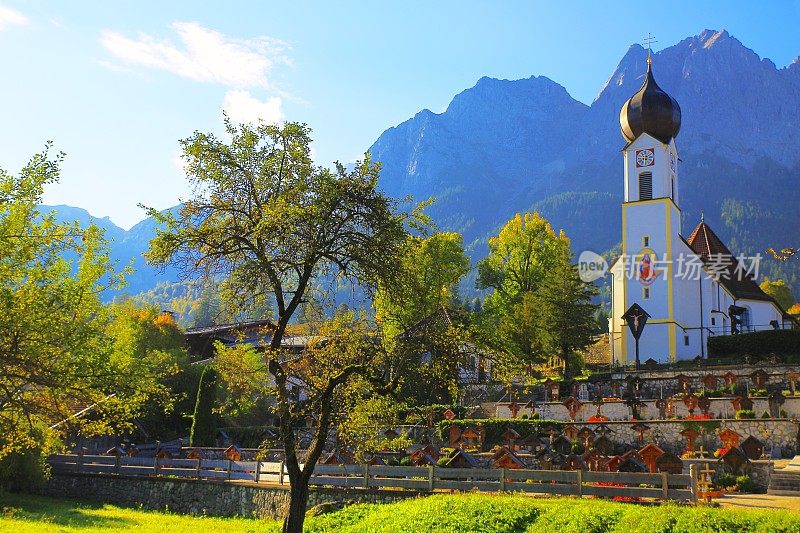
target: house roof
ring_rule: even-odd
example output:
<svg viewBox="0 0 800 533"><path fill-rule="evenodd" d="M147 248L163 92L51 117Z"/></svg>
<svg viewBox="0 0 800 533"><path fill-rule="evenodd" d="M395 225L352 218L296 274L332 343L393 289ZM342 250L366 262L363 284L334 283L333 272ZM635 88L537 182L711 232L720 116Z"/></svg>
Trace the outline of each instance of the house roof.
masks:
<svg viewBox="0 0 800 533"><path fill-rule="evenodd" d="M225 324L202 327L190 328L186 329L185 333L187 336L196 335L205 335L214 334L223 335L254 328L267 328L272 329L274 325L273 321L268 319L256 320Z"/></svg>
<svg viewBox="0 0 800 533"><path fill-rule="evenodd" d="M739 264L736 258L715 233L711 229L707 223L701 221L685 242L702 260L706 264L713 263L713 257L721 257L730 261L726 268L726 276L720 276L719 283L736 299L741 299L767 301L777 304L773 298L766 294L750 276L745 273L745 269L741 268L737 271Z"/></svg>

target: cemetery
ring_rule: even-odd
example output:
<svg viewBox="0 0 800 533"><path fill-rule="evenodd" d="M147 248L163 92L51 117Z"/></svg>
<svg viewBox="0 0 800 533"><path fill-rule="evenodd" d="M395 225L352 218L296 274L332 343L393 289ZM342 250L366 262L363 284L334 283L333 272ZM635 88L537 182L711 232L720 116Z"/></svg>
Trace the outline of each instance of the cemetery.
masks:
<svg viewBox="0 0 800 533"><path fill-rule="evenodd" d="M692 501L734 490L780 494L800 494L800 463L790 460L797 454L800 435L800 396L796 392L798 373L792 366L734 366L599 373L567 384L551 379L523 389L508 389L513 401L484 402L478 406L444 408L432 416L427 427L417 424L381 428L379 437L387 442L404 436L412 444L403 450L375 449L358 461L352 450L331 444L319 461L310 482L313 486L357 490L407 489L416 494L444 489L529 492L587 495L617 499L665 498ZM283 486L288 480L280 449L243 448L234 443L222 448L190 447L178 441L150 446L119 445L99 455L77 454L51 457L57 484L73 473L105 474L118 476L183 477L197 481L245 481Z"/></svg>

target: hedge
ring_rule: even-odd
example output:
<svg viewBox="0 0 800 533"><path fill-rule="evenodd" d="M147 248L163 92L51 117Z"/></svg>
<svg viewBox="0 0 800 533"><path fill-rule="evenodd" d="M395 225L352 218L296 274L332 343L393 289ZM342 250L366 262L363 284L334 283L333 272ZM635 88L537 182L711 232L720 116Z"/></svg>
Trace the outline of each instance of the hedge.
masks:
<svg viewBox="0 0 800 533"><path fill-rule="evenodd" d="M517 418L513 419L492 418L490 419L465 419L439 422L440 437L446 442L449 437L449 429L453 426L459 427L462 431L470 426L477 431L481 427L485 432L485 439L484 444L490 446L504 443L502 435L509 427L519 434L522 439L533 433L539 433L543 435L550 429L555 429L560 432L565 424L565 422L550 420L524 419Z"/></svg>
<svg viewBox="0 0 800 533"><path fill-rule="evenodd" d="M734 360L743 361L747 358L749 363L755 363L775 356L778 360L788 363L800 362L800 330L767 330L740 334L709 337L708 342L708 353L710 358L716 358L724 360Z"/></svg>

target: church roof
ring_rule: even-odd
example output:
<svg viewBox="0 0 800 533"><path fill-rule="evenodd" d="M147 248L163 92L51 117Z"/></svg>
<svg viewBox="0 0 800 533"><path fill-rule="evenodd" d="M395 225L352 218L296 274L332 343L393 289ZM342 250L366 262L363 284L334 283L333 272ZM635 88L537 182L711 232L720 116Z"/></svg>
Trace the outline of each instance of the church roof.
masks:
<svg viewBox="0 0 800 533"><path fill-rule="evenodd" d="M628 100L623 105L620 112L620 126L623 137L630 143L644 133L648 133L663 143L667 143L678 134L681 124L681 110L677 101L658 86L652 73L651 62L648 56L648 70L641 88Z"/></svg>
<svg viewBox="0 0 800 533"><path fill-rule="evenodd" d="M746 270L742 267L737 271L738 262L736 258L715 233L711 229L707 223L701 221L685 242L706 264L713 262L715 257L730 261L726 268L728 276L721 276L719 282L736 299L758 300L775 302L773 298L766 294L750 276L745 274Z"/></svg>

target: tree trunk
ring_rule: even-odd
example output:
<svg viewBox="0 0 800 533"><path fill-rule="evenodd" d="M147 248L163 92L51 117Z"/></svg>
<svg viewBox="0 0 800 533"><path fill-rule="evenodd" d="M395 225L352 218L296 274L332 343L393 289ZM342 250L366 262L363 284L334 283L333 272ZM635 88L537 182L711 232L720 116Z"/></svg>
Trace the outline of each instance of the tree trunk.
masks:
<svg viewBox="0 0 800 533"><path fill-rule="evenodd" d="M308 495L308 484L298 480L297 482L291 481L289 511L284 521L282 533L302 533L307 505Z"/></svg>
<svg viewBox="0 0 800 533"><path fill-rule="evenodd" d="M561 357L564 363L564 382L569 383L572 377L571 372L569 366L569 353L566 349L562 348L562 352Z"/></svg>

